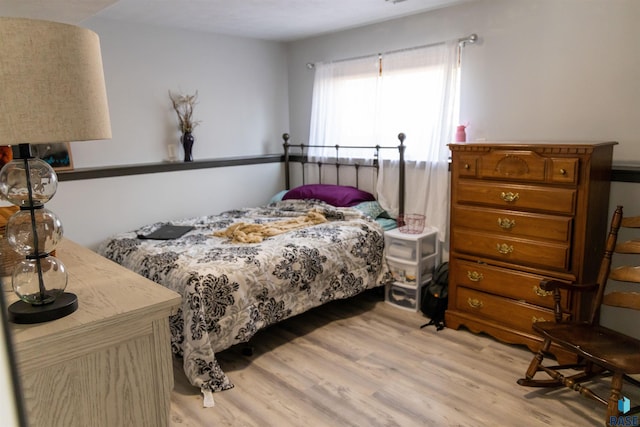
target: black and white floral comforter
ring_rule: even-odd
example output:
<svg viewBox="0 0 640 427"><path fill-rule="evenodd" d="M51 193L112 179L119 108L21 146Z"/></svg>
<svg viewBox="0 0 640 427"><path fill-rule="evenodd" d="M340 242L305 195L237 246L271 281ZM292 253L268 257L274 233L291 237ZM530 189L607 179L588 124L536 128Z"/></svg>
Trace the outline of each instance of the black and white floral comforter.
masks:
<svg viewBox="0 0 640 427"><path fill-rule="evenodd" d="M217 215L173 221L175 225L192 225L196 228L179 239L165 241L138 239L136 234L147 234L165 223L156 223L135 231L115 236L100 244L100 254L182 295L182 306L170 320L173 353L183 358L185 372L192 384L199 387L206 394L232 388L232 384L217 362L214 354L235 344L248 341L259 329L333 300L350 297L382 283L387 270L383 260L383 230L377 223L352 208L337 208L320 201L288 200L261 207L230 211ZM304 215L311 209L319 209L329 222L273 236L255 244L239 243L213 236L214 231L222 230L239 221L259 224Z"/></svg>

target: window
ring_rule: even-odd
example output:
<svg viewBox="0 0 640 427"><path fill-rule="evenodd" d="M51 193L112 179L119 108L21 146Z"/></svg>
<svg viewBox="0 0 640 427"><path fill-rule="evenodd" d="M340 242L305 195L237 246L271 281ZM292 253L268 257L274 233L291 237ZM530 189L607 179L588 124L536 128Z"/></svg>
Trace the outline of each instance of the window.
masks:
<svg viewBox="0 0 640 427"><path fill-rule="evenodd" d="M421 48L410 49L381 55L316 65L316 73L314 82L309 144L315 145L368 146L375 145L388 146L397 143L397 135L401 132L406 134L407 181L405 213L425 213L428 224L438 227L440 240L444 240L447 225L448 199L448 143L452 141L458 118L459 55L457 42L448 42ZM390 213L398 212L397 184L384 176L398 176L390 170L396 165L386 160L378 179L378 200ZM328 158L334 153L330 150L310 149L308 154ZM353 150L341 150L342 156L361 157Z"/></svg>
<svg viewBox="0 0 640 427"><path fill-rule="evenodd" d="M457 120L457 90L458 84L457 43L452 42L381 55L316 65L313 98L310 139L311 145L334 144L349 146L394 145L398 132L407 134L407 158L432 161L445 160L448 156L447 143L451 141ZM331 155L316 150L315 155Z"/></svg>

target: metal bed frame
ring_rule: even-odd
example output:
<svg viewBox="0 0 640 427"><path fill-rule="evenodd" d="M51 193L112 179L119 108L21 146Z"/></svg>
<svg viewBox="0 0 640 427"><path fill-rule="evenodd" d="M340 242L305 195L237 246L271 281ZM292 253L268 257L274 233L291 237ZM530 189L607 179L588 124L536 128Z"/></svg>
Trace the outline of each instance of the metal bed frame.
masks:
<svg viewBox="0 0 640 427"><path fill-rule="evenodd" d="M356 187L359 188L359 176L360 168L373 168L377 178L379 170L379 158L380 150L384 150L393 149L398 151L399 169L398 189L399 201L399 213L398 218L403 218L405 201L405 159L404 155L406 146L404 145L405 133L399 133L397 137L399 141L399 145L395 146L356 146L293 144L289 143L290 137L289 133L284 133L282 137L284 141L285 183L286 189L289 190L291 183L291 163L301 163L302 184L306 184L305 177L305 165L313 165L317 166L319 183L322 183L322 172L324 166L335 168L336 185L340 185L340 171L341 167L349 167L355 170ZM346 159L340 159L340 149L372 149L374 152L371 164L367 163L351 162ZM308 148L331 148L335 149L335 158L331 158L331 161L310 161L308 155ZM292 148L299 150L295 155L291 153Z"/></svg>

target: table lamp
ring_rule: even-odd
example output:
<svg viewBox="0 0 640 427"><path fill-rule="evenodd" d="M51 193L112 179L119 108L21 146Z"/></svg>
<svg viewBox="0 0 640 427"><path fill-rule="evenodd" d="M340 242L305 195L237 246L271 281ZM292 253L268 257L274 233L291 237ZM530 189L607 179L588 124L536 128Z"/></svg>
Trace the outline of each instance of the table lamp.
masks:
<svg viewBox="0 0 640 427"><path fill-rule="evenodd" d="M16 323L37 323L57 319L73 313L78 307L77 295L65 291L68 277L63 263L52 255L63 234L62 223L54 213L43 207L54 196L58 181L54 169L45 161L31 156L31 145L112 138L99 39L95 32L72 25L31 19L0 17L0 145L19 145L19 155L0 169L0 195L21 209L7 220L6 236L12 248L25 257L14 269L11 279L13 289L20 299L8 307L9 319Z"/></svg>

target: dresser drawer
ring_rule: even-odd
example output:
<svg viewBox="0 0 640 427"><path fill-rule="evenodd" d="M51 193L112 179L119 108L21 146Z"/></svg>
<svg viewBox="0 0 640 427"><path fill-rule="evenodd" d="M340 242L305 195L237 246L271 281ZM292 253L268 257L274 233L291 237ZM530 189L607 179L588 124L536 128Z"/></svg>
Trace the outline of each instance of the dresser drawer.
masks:
<svg viewBox="0 0 640 427"><path fill-rule="evenodd" d="M478 173L478 164L480 160L480 156L476 154L467 154L459 153L454 161L456 165L452 165L452 170L455 170L461 178L473 178L477 177Z"/></svg>
<svg viewBox="0 0 640 427"><path fill-rule="evenodd" d="M477 230L491 232L500 235L504 234L521 237L530 237L567 242L571 240L572 218L564 216L536 214L515 211L466 206L452 206L452 226L472 228Z"/></svg>
<svg viewBox="0 0 640 427"><path fill-rule="evenodd" d="M536 153L526 150L495 150L482 156L479 160L478 175L482 178L490 178L509 179L510 181L545 182L548 159Z"/></svg>
<svg viewBox="0 0 640 427"><path fill-rule="evenodd" d="M458 176L462 178L469 177L495 179L507 179L513 181L540 183L548 182L555 183L577 184L579 173L579 157L555 157L549 158L528 150L495 150L488 153L464 154L460 153L455 164Z"/></svg>
<svg viewBox="0 0 640 427"><path fill-rule="evenodd" d="M454 228L452 232L452 239L455 243L455 250L459 253L464 253L521 265L546 268L561 271L570 271L570 244L547 241L539 241L508 236L498 236L494 234L479 232L461 228Z"/></svg>
<svg viewBox="0 0 640 427"><path fill-rule="evenodd" d="M525 332L534 333L532 326L535 322L542 321L554 321L554 315L553 311L514 300L463 287L458 287L457 291L456 308L461 311L471 313L475 316L489 319Z"/></svg>
<svg viewBox="0 0 640 427"><path fill-rule="evenodd" d="M472 204L518 210L533 210L537 211L573 215L575 210L577 193L576 189L510 184L498 182L467 180L461 179L458 183L454 197L458 204Z"/></svg>
<svg viewBox="0 0 640 427"><path fill-rule="evenodd" d="M550 180L555 183L578 184L579 168L579 158L552 158L551 161L550 176Z"/></svg>
<svg viewBox="0 0 640 427"><path fill-rule="evenodd" d="M553 292L545 291L540 288L540 281L546 277L538 275L497 267L475 262L453 259L450 266L451 277L455 278L456 285L474 289L518 300L553 309L554 305ZM567 292L561 289L561 303L564 308L568 308Z"/></svg>

